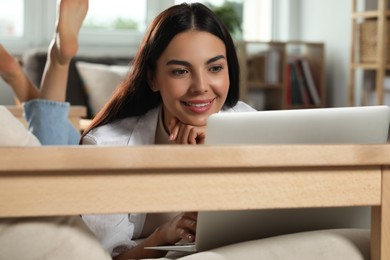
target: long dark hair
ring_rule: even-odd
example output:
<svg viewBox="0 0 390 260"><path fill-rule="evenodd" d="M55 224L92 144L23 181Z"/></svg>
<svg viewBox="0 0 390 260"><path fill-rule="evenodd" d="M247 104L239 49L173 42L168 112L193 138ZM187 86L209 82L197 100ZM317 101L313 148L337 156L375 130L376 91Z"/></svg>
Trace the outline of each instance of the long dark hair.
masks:
<svg viewBox="0 0 390 260"><path fill-rule="evenodd" d="M146 33L132 64L132 70L123 81L119 85L111 98L93 120L91 124L84 132L83 136L87 134L91 129L126 117L139 116L158 106L162 102L160 93L152 91L148 82L148 71L154 73L157 61L172 39L178 34L190 30L206 31L214 35L223 41L225 45L229 72L229 76L230 84L226 101L225 106L232 107L237 103L239 95L239 66L234 44L229 32L225 26L221 21L212 11L202 4L198 3L189 4L184 3L182 4L173 6L167 9L157 16L152 23Z"/></svg>

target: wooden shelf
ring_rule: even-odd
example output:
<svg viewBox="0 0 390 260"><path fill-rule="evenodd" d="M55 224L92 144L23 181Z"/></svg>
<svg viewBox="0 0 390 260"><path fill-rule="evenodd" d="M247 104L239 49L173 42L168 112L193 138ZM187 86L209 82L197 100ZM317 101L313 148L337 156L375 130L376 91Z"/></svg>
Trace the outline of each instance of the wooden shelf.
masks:
<svg viewBox="0 0 390 260"><path fill-rule="evenodd" d="M374 63L353 63L352 62L351 67L355 69L360 69L375 70L379 68L378 64Z"/></svg>
<svg viewBox="0 0 390 260"><path fill-rule="evenodd" d="M378 11L367 11L363 12L357 12L352 14L352 19L363 18L377 18L379 15Z"/></svg>
<svg viewBox="0 0 390 260"><path fill-rule="evenodd" d="M390 65L388 62L388 56L387 52L388 48L387 40L388 34L388 21L390 17L390 12L387 8L387 1L383 0L377 0L377 10L357 11L357 0L352 0L352 11L351 16L352 20L351 47L351 52L349 84L349 102L350 106L363 105L384 105L384 81L386 73L390 71ZM374 90L365 86L370 82L375 86ZM363 70L363 73L355 73L359 70ZM364 5L368 4L365 0Z"/></svg>
<svg viewBox="0 0 390 260"><path fill-rule="evenodd" d="M287 42L275 41L245 41L237 44L237 50L239 58L241 71L240 99L251 104L257 102L252 99L260 92L264 97L262 107L254 107L259 110L291 109L302 108L325 107L325 61L324 44L320 42L288 41ZM306 92L302 94L301 104L296 99L292 103L291 92L291 74L287 74L292 59L306 62L313 80L314 90L319 98L314 100L318 101L314 103L311 93L306 85L306 79L302 74L303 86L300 91ZM303 67L300 67L301 72L303 75Z"/></svg>
<svg viewBox="0 0 390 260"><path fill-rule="evenodd" d="M360 63L362 64L356 63L350 65L352 66L350 67L354 69L358 69L375 70L380 68L380 66L378 64L374 63ZM390 70L390 64L387 64L385 67L386 70Z"/></svg>
<svg viewBox="0 0 390 260"><path fill-rule="evenodd" d="M374 18L378 18L381 14L381 12L377 11L364 11L362 12L353 12L352 15L352 19L363 18L367 19ZM390 17L390 11L385 11L385 15L386 17Z"/></svg>

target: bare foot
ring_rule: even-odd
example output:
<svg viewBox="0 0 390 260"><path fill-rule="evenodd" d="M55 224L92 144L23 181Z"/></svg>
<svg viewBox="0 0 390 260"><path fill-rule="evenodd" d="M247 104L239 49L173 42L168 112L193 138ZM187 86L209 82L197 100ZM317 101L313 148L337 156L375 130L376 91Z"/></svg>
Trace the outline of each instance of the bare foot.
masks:
<svg viewBox="0 0 390 260"><path fill-rule="evenodd" d="M15 95L20 102L24 102L33 99L38 98L38 90L34 85L27 77L16 59L6 51L4 47L0 43L0 75L4 80L6 82L11 86L13 90Z"/></svg>
<svg viewBox="0 0 390 260"><path fill-rule="evenodd" d="M88 0L61 0L59 7L59 11L56 28L55 36L49 47L49 53L44 72L41 84L40 98L62 102L65 101L67 83L70 61L76 55L78 48L78 34L88 10Z"/></svg>
<svg viewBox="0 0 390 260"><path fill-rule="evenodd" d="M53 44L53 48L57 57L57 59L60 64L64 64L69 63L70 59L76 55L78 48L78 34L80 29L88 10L88 0L61 0L59 7L59 16L57 21L57 25L55 39L55 44Z"/></svg>

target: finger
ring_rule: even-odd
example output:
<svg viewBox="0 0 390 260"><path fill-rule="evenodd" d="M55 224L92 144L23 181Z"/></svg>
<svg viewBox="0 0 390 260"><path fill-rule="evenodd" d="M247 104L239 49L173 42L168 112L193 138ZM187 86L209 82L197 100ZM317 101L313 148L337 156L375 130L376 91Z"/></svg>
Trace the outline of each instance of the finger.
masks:
<svg viewBox="0 0 390 260"><path fill-rule="evenodd" d="M192 227L190 228L196 227L196 222L197 220L193 218L186 216L183 215L181 218L180 223L181 221L180 225L179 223L180 227Z"/></svg>
<svg viewBox="0 0 390 260"><path fill-rule="evenodd" d="M197 132L195 128L192 128L190 131L188 138L188 141L189 143L194 145L195 144L196 146L197 142L197 136L198 136Z"/></svg>
<svg viewBox="0 0 390 260"><path fill-rule="evenodd" d="M189 242L195 242L195 235L193 234L187 233L186 236L185 240Z"/></svg>
<svg viewBox="0 0 390 260"><path fill-rule="evenodd" d="M195 234L196 232L196 224L197 224L195 220L187 219L185 221L184 219L184 224L187 230L191 231L192 234Z"/></svg>
<svg viewBox="0 0 390 260"><path fill-rule="evenodd" d="M183 129L182 139L181 143L184 144L190 144L190 142L189 138L190 134L193 129L193 126L187 125L185 125Z"/></svg>
<svg viewBox="0 0 390 260"><path fill-rule="evenodd" d="M176 233L178 238L181 239L185 239L188 233L186 232L184 228L178 228L180 227L176 228Z"/></svg>
<svg viewBox="0 0 390 260"><path fill-rule="evenodd" d="M171 134L173 127L174 129L174 125L175 127L179 121L178 120L176 117L172 117L170 121L168 127Z"/></svg>
<svg viewBox="0 0 390 260"><path fill-rule="evenodd" d="M175 143L180 144L181 144L181 142L183 134L183 124L180 122L178 122L177 127L177 129L178 127L176 136L175 141Z"/></svg>
<svg viewBox="0 0 390 260"><path fill-rule="evenodd" d="M193 220L197 220L197 218L198 212L184 212L183 215L183 217L189 218Z"/></svg>
<svg viewBox="0 0 390 260"><path fill-rule="evenodd" d="M194 234L196 230L196 223L197 225L196 214L195 216L192 214L183 214L178 222L177 227L182 228L188 231L189 231Z"/></svg>
<svg viewBox="0 0 390 260"><path fill-rule="evenodd" d="M186 124L179 123L180 127L179 128L179 132L176 141L176 143L183 144L188 144L188 136L190 131L192 127L193 126L184 125Z"/></svg>
<svg viewBox="0 0 390 260"><path fill-rule="evenodd" d="M194 127L189 135L189 143L192 144L202 144L204 143L205 135L205 128L203 127Z"/></svg>
<svg viewBox="0 0 390 260"><path fill-rule="evenodd" d="M176 141L177 139L177 138L180 128L179 124L176 123L173 127L170 133L170 135L169 139L172 141Z"/></svg>
<svg viewBox="0 0 390 260"><path fill-rule="evenodd" d="M177 234L179 238L180 239L184 240L188 242L194 242L195 240L195 234L187 231L185 229L181 228L177 228Z"/></svg>
<svg viewBox="0 0 390 260"><path fill-rule="evenodd" d="M169 139L173 141L174 139L175 141L176 137L178 130L178 122L179 122L177 118L176 117L172 117L172 118L169 123L168 127L170 136Z"/></svg>

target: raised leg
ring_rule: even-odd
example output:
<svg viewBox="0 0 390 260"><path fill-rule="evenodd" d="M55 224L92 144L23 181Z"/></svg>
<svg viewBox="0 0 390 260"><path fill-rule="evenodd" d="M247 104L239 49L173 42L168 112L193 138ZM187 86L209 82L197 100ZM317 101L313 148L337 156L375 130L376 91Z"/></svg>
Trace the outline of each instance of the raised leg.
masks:
<svg viewBox="0 0 390 260"><path fill-rule="evenodd" d="M25 74L20 65L18 61L6 51L4 47L0 43L0 75L3 79L6 82L10 85L13 90L16 97L20 102L24 102L29 100L34 99L39 97L39 92L35 85L31 82Z"/></svg>
<svg viewBox="0 0 390 260"><path fill-rule="evenodd" d="M76 55L78 48L78 34L88 10L88 0L61 0L59 7L59 15L57 20L56 31L52 41L49 47L47 62L41 84L41 89L40 98L52 100L61 102L65 100L67 80L68 76L69 66L71 59Z"/></svg>

